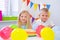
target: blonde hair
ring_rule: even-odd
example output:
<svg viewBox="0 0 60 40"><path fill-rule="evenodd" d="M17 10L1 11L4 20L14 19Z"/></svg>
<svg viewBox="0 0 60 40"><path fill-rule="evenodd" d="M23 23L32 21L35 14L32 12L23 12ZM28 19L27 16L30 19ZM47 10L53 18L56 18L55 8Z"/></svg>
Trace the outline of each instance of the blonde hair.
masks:
<svg viewBox="0 0 60 40"><path fill-rule="evenodd" d="M48 17L50 17L50 13L48 9L47 8L43 8L40 10L48 13Z"/></svg>
<svg viewBox="0 0 60 40"><path fill-rule="evenodd" d="M26 27L29 28L30 28L30 24L31 26L30 21L30 15L28 11L24 10L19 14L18 23L18 25L21 29L22 23L20 20L21 13L22 14L26 14L27 16L27 20Z"/></svg>

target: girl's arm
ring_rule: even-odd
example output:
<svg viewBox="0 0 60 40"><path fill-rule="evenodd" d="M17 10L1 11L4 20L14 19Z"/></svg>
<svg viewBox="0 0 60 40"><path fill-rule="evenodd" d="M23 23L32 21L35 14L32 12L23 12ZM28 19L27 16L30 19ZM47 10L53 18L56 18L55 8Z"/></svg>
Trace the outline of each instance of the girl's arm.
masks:
<svg viewBox="0 0 60 40"><path fill-rule="evenodd" d="M32 29L32 26L31 23L28 27L28 29Z"/></svg>

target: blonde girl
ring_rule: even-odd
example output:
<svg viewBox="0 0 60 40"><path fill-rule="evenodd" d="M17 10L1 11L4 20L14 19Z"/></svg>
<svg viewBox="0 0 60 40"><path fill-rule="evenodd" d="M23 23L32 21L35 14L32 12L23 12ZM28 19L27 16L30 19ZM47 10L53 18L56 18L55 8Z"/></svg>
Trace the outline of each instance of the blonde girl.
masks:
<svg viewBox="0 0 60 40"><path fill-rule="evenodd" d="M28 11L24 10L19 14L18 22L18 26L21 28L26 29L31 29L32 27L31 26L30 19L30 15Z"/></svg>

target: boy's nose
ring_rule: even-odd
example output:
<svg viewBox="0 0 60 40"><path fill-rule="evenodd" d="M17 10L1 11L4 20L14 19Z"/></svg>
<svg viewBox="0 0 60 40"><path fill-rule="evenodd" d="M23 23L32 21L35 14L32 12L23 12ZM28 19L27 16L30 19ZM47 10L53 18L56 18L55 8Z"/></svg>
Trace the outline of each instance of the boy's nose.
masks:
<svg viewBox="0 0 60 40"><path fill-rule="evenodd" d="M46 18L46 16L43 17Z"/></svg>

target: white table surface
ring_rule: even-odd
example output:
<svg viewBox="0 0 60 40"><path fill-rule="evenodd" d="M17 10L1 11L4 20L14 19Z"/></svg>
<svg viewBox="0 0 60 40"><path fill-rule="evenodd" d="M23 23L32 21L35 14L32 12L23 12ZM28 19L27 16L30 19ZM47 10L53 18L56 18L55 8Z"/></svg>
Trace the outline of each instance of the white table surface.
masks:
<svg viewBox="0 0 60 40"><path fill-rule="evenodd" d="M43 40L39 37L28 37L27 40ZM5 40L3 39L2 39L0 36L0 40L3 40ZM12 40L10 39L6 39L7 40Z"/></svg>

